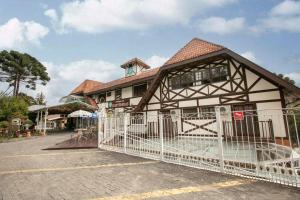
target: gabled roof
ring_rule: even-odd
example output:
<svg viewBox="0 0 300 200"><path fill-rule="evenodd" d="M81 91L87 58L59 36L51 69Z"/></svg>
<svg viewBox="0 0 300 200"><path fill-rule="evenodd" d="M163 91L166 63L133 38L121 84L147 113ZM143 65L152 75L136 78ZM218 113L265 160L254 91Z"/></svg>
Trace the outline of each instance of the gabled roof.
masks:
<svg viewBox="0 0 300 200"><path fill-rule="evenodd" d="M97 93L103 91L108 91L122 86L123 87L124 87L151 79L156 75L160 68L156 68L152 69L143 71L136 75L122 78L115 80L114 80L110 82L104 83L95 87L91 89L88 93L89 94Z"/></svg>
<svg viewBox="0 0 300 200"><path fill-rule="evenodd" d="M186 60L190 59L204 55L214 52L219 51L226 48L222 47L224 46L219 45L206 41L196 38L194 38L189 42L182 48L163 65L168 65L180 62Z"/></svg>
<svg viewBox="0 0 300 200"><path fill-rule="evenodd" d="M88 92L93 88L98 86L103 85L103 83L96 81L92 80L88 80L88 79L84 81L81 84L75 88L70 94L82 94L82 93L84 94Z"/></svg>
<svg viewBox="0 0 300 200"><path fill-rule="evenodd" d="M145 69L149 69L151 67L148 65L140 59L138 58L134 58L130 60L121 65L121 68L129 67L127 66L130 64L136 65L134 64L144 67Z"/></svg>
<svg viewBox="0 0 300 200"><path fill-rule="evenodd" d="M159 85L160 81L169 70L177 68L181 68L187 66L196 62L204 62L205 60L212 59L216 57L223 57L229 56L244 64L248 69L253 71L271 82L276 85L295 95L296 96L300 97L300 88L280 78L273 73L261 67L245 58L234 52L224 47L208 42L195 38L192 40L180 50L163 65L152 82L146 93L141 100L134 111L142 111L144 107L149 101Z"/></svg>

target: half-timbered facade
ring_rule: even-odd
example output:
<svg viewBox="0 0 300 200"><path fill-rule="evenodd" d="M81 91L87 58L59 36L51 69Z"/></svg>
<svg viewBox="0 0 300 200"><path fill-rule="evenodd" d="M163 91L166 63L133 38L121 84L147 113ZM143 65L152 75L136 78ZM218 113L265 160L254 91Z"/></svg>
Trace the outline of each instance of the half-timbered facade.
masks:
<svg viewBox="0 0 300 200"><path fill-rule="evenodd" d="M103 115L117 115L128 112L136 112L145 117L139 123L150 126L158 120L157 116L161 113L165 116L172 116L172 128L167 129L177 135L192 135L217 136L215 110L221 108L224 113L222 116L229 125L235 122L232 115L234 111L258 116L254 119L242 118L247 124L247 131L243 123L233 126L233 130L223 130L224 134L240 136L247 135L259 137L263 134L268 135L272 134L278 137L286 137L285 131L280 129L285 126L282 114L280 119L276 119L276 123L263 115L258 114L264 110L269 109L270 114L279 115L286 106L285 99L286 95L300 96L299 88L283 80L270 72L222 46L195 38L181 49L161 67L152 69L140 59L132 59L121 66L125 71L125 77L111 82L100 84L87 90L84 95L91 96L97 103Z"/></svg>

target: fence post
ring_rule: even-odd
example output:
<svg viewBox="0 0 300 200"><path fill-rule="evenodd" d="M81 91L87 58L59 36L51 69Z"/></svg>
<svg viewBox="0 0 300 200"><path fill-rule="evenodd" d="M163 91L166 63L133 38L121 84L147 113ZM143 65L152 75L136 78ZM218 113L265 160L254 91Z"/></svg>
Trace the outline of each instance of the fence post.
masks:
<svg viewBox="0 0 300 200"><path fill-rule="evenodd" d="M100 146L101 138L99 138L103 136L103 134L101 134L102 128L102 118L100 112L98 112L98 136L97 147L100 148Z"/></svg>
<svg viewBox="0 0 300 200"><path fill-rule="evenodd" d="M127 145L127 116L125 112L124 115L124 153L128 152L126 151Z"/></svg>
<svg viewBox="0 0 300 200"><path fill-rule="evenodd" d="M104 125L103 123L104 128L103 133L103 141L105 141L107 137L107 127L108 119L106 115L104 115L103 119Z"/></svg>
<svg viewBox="0 0 300 200"><path fill-rule="evenodd" d="M164 158L164 149L163 144L164 146L163 135L163 115L161 114L159 114L159 127L160 139L161 149L160 147L161 160L165 159Z"/></svg>
<svg viewBox="0 0 300 200"><path fill-rule="evenodd" d="M216 107L215 111L216 113L216 122L217 126L218 140L218 149L220 164L220 171L223 172L224 172L224 159L223 146L222 129L222 123L221 116L220 107Z"/></svg>

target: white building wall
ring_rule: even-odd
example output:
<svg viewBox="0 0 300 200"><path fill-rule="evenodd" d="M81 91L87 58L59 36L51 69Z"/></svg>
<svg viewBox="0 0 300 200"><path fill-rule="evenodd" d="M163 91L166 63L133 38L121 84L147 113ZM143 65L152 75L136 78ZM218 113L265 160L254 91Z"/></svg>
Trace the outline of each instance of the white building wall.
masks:
<svg viewBox="0 0 300 200"><path fill-rule="evenodd" d="M106 95L106 101L111 101L115 100L115 91L111 91L111 96L107 96L107 92Z"/></svg>
<svg viewBox="0 0 300 200"><path fill-rule="evenodd" d="M206 98L204 99L200 99L198 100L199 106L211 105L215 105L220 103L219 100L219 98Z"/></svg>
<svg viewBox="0 0 300 200"><path fill-rule="evenodd" d="M179 101L179 107L196 107L197 105L197 100L190 100L186 101Z"/></svg>
<svg viewBox="0 0 300 200"><path fill-rule="evenodd" d="M125 87L127 88L122 88L122 97L123 99L127 98L131 98L133 96L132 92L133 94L133 88L131 87Z"/></svg>
<svg viewBox="0 0 300 200"><path fill-rule="evenodd" d="M138 104L142 98L143 97L137 97L135 98L131 98L130 100L130 104L131 106L138 105Z"/></svg>
<svg viewBox="0 0 300 200"><path fill-rule="evenodd" d="M148 104L147 107L148 105L148 110L157 110L161 108L161 105L159 104Z"/></svg>
<svg viewBox="0 0 300 200"><path fill-rule="evenodd" d="M271 91L269 92L262 92L249 94L249 100L252 101L256 101L273 100L279 100L280 98L280 92L278 91Z"/></svg>
<svg viewBox="0 0 300 200"><path fill-rule="evenodd" d="M274 134L275 137L287 137L286 132L283 115L281 103L280 101L276 102L258 103L255 105L257 106L258 120L259 121L265 121L272 120L272 122ZM266 130L262 130L262 127L260 127L260 132L264 131Z"/></svg>

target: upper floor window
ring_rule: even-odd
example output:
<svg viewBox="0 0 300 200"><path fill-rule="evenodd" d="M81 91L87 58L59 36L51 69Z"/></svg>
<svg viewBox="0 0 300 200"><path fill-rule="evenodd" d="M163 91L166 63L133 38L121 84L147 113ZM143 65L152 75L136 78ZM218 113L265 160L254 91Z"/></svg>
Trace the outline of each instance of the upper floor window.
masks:
<svg viewBox="0 0 300 200"><path fill-rule="evenodd" d="M104 103L106 101L105 92L104 94L100 94L98 98L98 102L100 103Z"/></svg>
<svg viewBox="0 0 300 200"><path fill-rule="evenodd" d="M143 85L138 85L133 87L133 96L135 97L139 97L144 95L144 94L147 90L147 84L141 84Z"/></svg>
<svg viewBox="0 0 300 200"><path fill-rule="evenodd" d="M120 100L122 96L122 91L123 90L119 89L115 91L115 100Z"/></svg>
<svg viewBox="0 0 300 200"><path fill-rule="evenodd" d="M111 95L111 92L107 92L106 95L108 97L112 96Z"/></svg>
<svg viewBox="0 0 300 200"><path fill-rule="evenodd" d="M203 69L198 70L193 72L189 72L179 75L176 76L169 79L169 86L173 89L177 89L186 87L199 85L217 82L224 81L228 80L229 74L228 66L215 66Z"/></svg>

